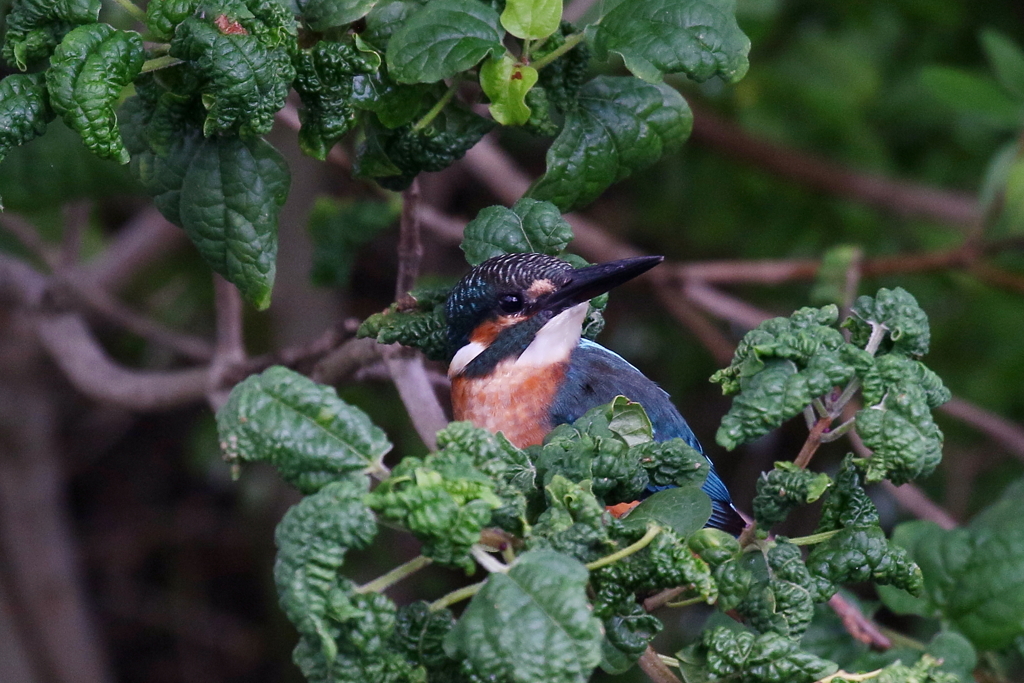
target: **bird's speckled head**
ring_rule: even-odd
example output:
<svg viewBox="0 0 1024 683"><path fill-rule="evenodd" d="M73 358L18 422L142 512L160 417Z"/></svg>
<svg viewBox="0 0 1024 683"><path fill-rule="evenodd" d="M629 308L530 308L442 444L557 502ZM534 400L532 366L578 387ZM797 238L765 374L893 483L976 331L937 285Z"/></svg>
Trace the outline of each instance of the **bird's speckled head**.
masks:
<svg viewBox="0 0 1024 683"><path fill-rule="evenodd" d="M555 257L537 253L514 253L494 257L473 268L452 290L447 300L446 309L450 353L453 354L469 342L471 334L484 322L494 321L507 326L526 319L534 314L539 298L561 287L570 280L574 269L567 262Z"/></svg>
<svg viewBox="0 0 1024 683"><path fill-rule="evenodd" d="M516 253L494 257L477 266L454 287L446 303L449 349L452 358L449 375L485 376L500 362L511 358L519 364L537 364L560 362L578 342L588 300L640 274L661 262L662 257L640 257L576 269L559 258L536 253Z"/></svg>

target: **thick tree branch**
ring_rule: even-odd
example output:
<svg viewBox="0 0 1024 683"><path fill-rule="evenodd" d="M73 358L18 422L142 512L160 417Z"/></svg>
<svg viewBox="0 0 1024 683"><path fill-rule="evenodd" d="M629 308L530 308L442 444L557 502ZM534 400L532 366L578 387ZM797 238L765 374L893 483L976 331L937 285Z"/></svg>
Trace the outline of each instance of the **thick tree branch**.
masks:
<svg viewBox="0 0 1024 683"><path fill-rule="evenodd" d="M214 295L216 319L216 339L213 358L208 375L207 399L215 413L226 402L230 389L230 384L227 379L232 369L242 364L246 357L243 334L243 304L241 296L236 287L218 274L213 274Z"/></svg>
<svg viewBox="0 0 1024 683"><path fill-rule="evenodd" d="M207 368L159 371L129 370L113 362L92 335L79 315L70 313L37 313L34 319L37 334L43 346L75 387L88 396L98 401L112 403L134 411L144 412L165 410L202 399L206 391L209 373Z"/></svg>
<svg viewBox="0 0 1024 683"><path fill-rule="evenodd" d="M118 232L111 242L97 258L81 267L82 276L91 278L95 284L110 292L117 292L149 264L186 245L188 241L184 231L167 221L154 206L150 206L137 212Z"/></svg>
<svg viewBox="0 0 1024 683"><path fill-rule="evenodd" d="M980 431L998 443L1019 459L1024 460L1024 428L989 411L958 397L954 398L939 408L940 411Z"/></svg>

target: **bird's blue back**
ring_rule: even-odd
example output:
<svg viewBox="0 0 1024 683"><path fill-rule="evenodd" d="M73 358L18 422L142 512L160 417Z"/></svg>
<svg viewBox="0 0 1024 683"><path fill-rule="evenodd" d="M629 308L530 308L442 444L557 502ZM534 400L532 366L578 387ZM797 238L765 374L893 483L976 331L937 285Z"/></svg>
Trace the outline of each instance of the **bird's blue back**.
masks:
<svg viewBox="0 0 1024 683"><path fill-rule="evenodd" d="M668 394L622 357L594 342L583 339L572 353L564 383L559 389L552 404L551 417L552 424L571 423L594 407L608 403L621 394L642 404L652 423L654 440L661 441L680 438L703 454L702 447L686 421L672 403ZM733 507L730 494L714 468L713 463L708 459L711 469L702 488L712 500L713 512L709 525L736 533L742 528L743 522Z"/></svg>

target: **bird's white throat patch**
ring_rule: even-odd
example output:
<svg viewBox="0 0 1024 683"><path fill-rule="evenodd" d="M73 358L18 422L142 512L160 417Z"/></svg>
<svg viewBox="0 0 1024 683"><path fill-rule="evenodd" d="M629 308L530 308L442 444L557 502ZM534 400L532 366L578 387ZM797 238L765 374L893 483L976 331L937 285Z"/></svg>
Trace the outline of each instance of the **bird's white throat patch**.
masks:
<svg viewBox="0 0 1024 683"><path fill-rule="evenodd" d="M583 322L588 310L588 302L576 305L562 312L550 320L539 330L526 350L510 364L515 368L543 367L568 360L569 356L578 344L581 336ZM470 342L458 350L449 365L448 376L455 377L462 373L468 364L489 347L481 342Z"/></svg>
<svg viewBox="0 0 1024 683"><path fill-rule="evenodd" d="M588 310L588 302L583 302L563 311L545 324L537 333L531 343L515 362L515 367L543 367L566 361L581 339L582 326Z"/></svg>

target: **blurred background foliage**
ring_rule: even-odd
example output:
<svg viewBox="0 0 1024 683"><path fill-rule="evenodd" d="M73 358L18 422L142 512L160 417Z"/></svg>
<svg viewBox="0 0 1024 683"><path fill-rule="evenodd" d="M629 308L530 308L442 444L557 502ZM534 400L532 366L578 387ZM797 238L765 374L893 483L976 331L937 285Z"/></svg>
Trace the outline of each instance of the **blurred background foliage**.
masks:
<svg viewBox="0 0 1024 683"><path fill-rule="evenodd" d="M750 73L738 85L674 82L696 109L697 131L682 151L611 189L583 213L625 242L682 263L722 259L839 259L854 246L866 259L943 252L973 240L999 245L982 266L950 262L941 267L863 277L860 293L898 285L911 291L931 317L933 340L928 361L956 395L1018 424L1024 423L1024 57L1024 5L1018 0L738 0L739 21L753 42ZM53 413L48 423L58 484L53 504L66 505L100 652L116 681L299 681L289 656L296 636L278 609L271 579L274 525L296 497L269 471L253 468L235 482L220 459L212 416L205 405L146 415L94 403L78 395L52 366L16 348L17 316L0 302L0 393L9 431L24 393L42 395ZM246 313L246 342L253 356L308 341L339 320L360 319L385 307L393 298L399 204L340 170L300 156L292 133L279 125L270 138L292 165L293 189L282 218L278 288L267 314ZM757 473L794 454L804 439L804 425L795 424L731 454L719 451L712 438L727 403L706 379L718 368L713 355L638 285L612 295L602 341L663 384L711 452L741 507L748 509ZM93 157L58 121L48 135L12 152L0 165L0 193L8 211L32 222L47 243L60 244L68 203L89 201L78 250L85 261L96 258L148 204L123 167ZM118 286L124 303L169 327L210 339L215 328L209 270L182 240ZM943 466L922 486L952 514L964 520L1024 473L1021 457L948 416L939 416L947 441ZM904 207L898 192L885 208L866 201L841 178L827 187L792 176L783 167L809 157L840 171L931 188L962 210L946 220ZM386 376L369 372L339 388L342 397L364 408L397 444L389 460L425 451ZM422 179L423 203L462 220L498 200L465 163ZM727 286L730 295L779 315L834 297L825 272L817 280ZM166 368L182 364L174 354L99 319L95 327L108 352L126 365ZM867 653L847 638L829 612L804 640L819 653L847 665ZM451 282L467 269L455 241L429 240L424 264L432 281ZM414 540L396 534L389 557L358 555L350 563L356 582L365 580L416 554ZM543 169L543 144L511 131L499 141L534 178ZM461 579L433 568L403 590L438 596ZM687 609L661 637L666 643L699 629L707 614ZM936 625L882 613L878 617L928 640ZM0 228L0 253L35 258L10 231ZM903 518L888 496L877 495L888 526ZM846 451L838 445L822 450L821 466L832 469ZM817 519L791 520L781 533L808 534ZM752 152L750 141L772 143L774 166ZM719 328L736 341L746 329L718 321ZM131 25L111 2L105 20ZM7 438L0 458L16 461ZM61 680L45 672L24 681ZM865 609L878 607L866 592Z"/></svg>

